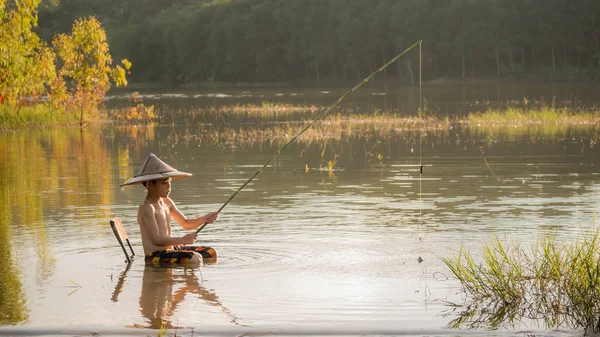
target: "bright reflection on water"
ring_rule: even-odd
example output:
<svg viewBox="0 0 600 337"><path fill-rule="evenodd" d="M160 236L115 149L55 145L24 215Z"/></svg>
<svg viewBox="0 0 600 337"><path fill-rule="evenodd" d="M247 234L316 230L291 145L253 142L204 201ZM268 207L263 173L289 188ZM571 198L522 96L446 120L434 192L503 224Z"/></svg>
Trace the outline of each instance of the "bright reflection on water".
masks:
<svg viewBox="0 0 600 337"><path fill-rule="evenodd" d="M146 128L119 128L107 126L100 129L15 132L0 134L0 255L0 323L7 332L31 333L37 329L58 335L66 327L79 331L124 329L127 334L149 333L144 328L191 329L233 334L242 331L268 332L351 333L456 334L444 328L453 317L445 301L461 302L460 288L438 258L458 251L462 245L475 250L496 235L509 242L519 240L524 243L548 229L568 241L593 224L598 205L600 155L590 140L595 140L597 128L461 129L425 132L411 131L329 140L325 149L323 140L304 140L290 147L226 207L218 221L201 232L201 243L217 248L220 260L198 271L145 268L140 255L129 268L109 226L109 218L117 216L123 220L137 255L143 254L135 214L145 194L140 185L121 189L118 185L134 174L150 151L178 169L193 173L191 178L174 182L172 196L183 213L193 217L216 209L274 153L280 143L265 141L243 144L210 143L181 124ZM507 327L509 333L521 329L546 329L542 326L518 325ZM337 158L335 169L328 173L325 163ZM422 175L418 172L420 160L425 167ZM421 147L413 141L422 137Z"/></svg>

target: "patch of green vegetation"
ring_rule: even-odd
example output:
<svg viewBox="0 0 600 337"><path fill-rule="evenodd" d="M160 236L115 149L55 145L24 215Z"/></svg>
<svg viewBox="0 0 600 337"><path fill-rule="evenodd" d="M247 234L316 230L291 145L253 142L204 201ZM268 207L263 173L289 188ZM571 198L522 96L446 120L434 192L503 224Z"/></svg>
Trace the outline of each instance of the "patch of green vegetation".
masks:
<svg viewBox="0 0 600 337"><path fill-rule="evenodd" d="M259 105L255 104L241 104L221 106L213 109L209 109L209 111L222 112L249 113L264 114L286 112L313 112L326 109L326 107L321 106L297 104L281 103L266 101L262 101Z"/></svg>
<svg viewBox="0 0 600 337"><path fill-rule="evenodd" d="M168 335L168 323L167 325L162 321L161 320L161 325L157 333L157 337L164 337Z"/></svg>
<svg viewBox="0 0 600 337"><path fill-rule="evenodd" d="M572 124L587 124L600 122L600 110L592 110L588 111L580 110L571 110L548 107L530 108L520 108L510 107L505 109L490 109L484 112L478 113L473 113L468 116L468 120L469 124L482 124L486 125L501 124L509 125L532 124L565 123Z"/></svg>
<svg viewBox="0 0 600 337"><path fill-rule="evenodd" d="M6 105L0 105L0 130L13 129L18 129L28 127L50 127L60 125L79 125L79 116L72 114L66 113L60 110L56 110L47 105L40 104L30 106L21 108L17 111Z"/></svg>
<svg viewBox="0 0 600 337"><path fill-rule="evenodd" d="M594 228L582 233L578 239L572 242L563 242L553 234L547 233L535 241L528 250L517 244L506 246L497 238L489 245L484 245L481 257L477 258L463 248L456 256L441 258L448 268L461 284L466 297L464 304L453 304L458 312L458 317L449 323L450 327L488 328L495 329L506 323L512 323L524 320L541 320L550 328L564 328L584 330L588 333L600 331L600 234L598 229Z"/></svg>

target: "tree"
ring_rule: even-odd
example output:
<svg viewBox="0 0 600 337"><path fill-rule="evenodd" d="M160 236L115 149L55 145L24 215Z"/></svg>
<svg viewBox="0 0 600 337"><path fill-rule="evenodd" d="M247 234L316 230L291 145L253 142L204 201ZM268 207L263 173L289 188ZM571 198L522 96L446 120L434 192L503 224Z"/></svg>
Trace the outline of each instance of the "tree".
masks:
<svg viewBox="0 0 600 337"><path fill-rule="evenodd" d="M55 78L55 71L52 51L31 29L37 25L37 13L36 8L41 0L16 0L16 9L6 12L7 0L0 0L0 103L4 101L8 104L13 106L18 113L26 97L40 95L45 92L46 86Z"/></svg>
<svg viewBox="0 0 600 337"><path fill-rule="evenodd" d="M135 80L179 84L203 80L234 81L291 81L301 79L358 78L417 40L422 39L423 73L427 78L445 77L458 78L525 76L524 69L541 79L560 78L597 78L600 67L600 1L595 0L364 0L123 0L42 0L56 5L40 9L40 24L45 37L68 31L63 22L72 22L73 18L92 14L103 21L115 54L132 56L136 67ZM387 74L409 81L415 72L416 53L397 63L395 74Z"/></svg>
<svg viewBox="0 0 600 337"><path fill-rule="evenodd" d="M106 41L106 34L99 21L94 16L75 20L71 35L61 34L52 41L59 62L58 75L53 84L53 103L67 107L74 106L79 114L80 123L83 127L85 113L94 114L98 112L98 107L103 101L106 92L110 87L110 78L114 81L117 86L127 85L126 72L131 65L126 59L122 60L122 66L111 67L112 61L109 51L109 47ZM71 96L66 96L66 82L71 83Z"/></svg>

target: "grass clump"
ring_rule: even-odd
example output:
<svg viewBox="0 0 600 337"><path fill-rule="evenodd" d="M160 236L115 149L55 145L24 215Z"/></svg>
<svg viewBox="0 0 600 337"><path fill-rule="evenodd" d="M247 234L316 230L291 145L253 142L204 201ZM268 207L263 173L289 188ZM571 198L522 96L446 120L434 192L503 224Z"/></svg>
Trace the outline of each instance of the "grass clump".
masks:
<svg viewBox="0 0 600 337"><path fill-rule="evenodd" d="M218 112L250 113L262 114L278 112L282 113L289 112L316 112L325 109L325 107L312 105L281 103L267 101L263 101L258 104L241 104L220 106L212 109Z"/></svg>
<svg viewBox="0 0 600 337"><path fill-rule="evenodd" d="M20 108L18 111L5 104L2 105L0 105L0 130L17 129L27 127L49 127L49 126L77 124L79 120L77 116L73 114L69 114L59 110L54 109L48 105L42 104L37 104Z"/></svg>
<svg viewBox="0 0 600 337"><path fill-rule="evenodd" d="M107 118L120 124L146 124L153 123L158 117L158 115L154 105L145 105L138 92L133 92L128 96L129 106L127 107L108 110L106 112Z"/></svg>
<svg viewBox="0 0 600 337"><path fill-rule="evenodd" d="M570 124L587 124L600 122L600 110L580 111L542 106L543 107L528 108L510 107L503 109L490 109L484 112L471 113L468 117L468 123L472 124L495 125L493 124L512 125L561 123Z"/></svg>
<svg viewBox="0 0 600 337"><path fill-rule="evenodd" d="M168 334L168 325L165 325L163 321L161 319L161 324L159 328L157 333L157 337L166 337Z"/></svg>
<svg viewBox="0 0 600 337"><path fill-rule="evenodd" d="M593 333L600 332L600 234L598 229L592 229L573 242L560 242L555 235L547 233L533 243L530 250L522 249L518 243L510 247L506 246L497 238L489 245L484 245L480 262L471 253L461 249L457 255L442 259L451 272L460 282L466 298L464 304L452 304L458 312L458 317L449 323L450 327L488 328L495 329L506 323L513 323L524 320L542 321L549 328L568 328Z"/></svg>

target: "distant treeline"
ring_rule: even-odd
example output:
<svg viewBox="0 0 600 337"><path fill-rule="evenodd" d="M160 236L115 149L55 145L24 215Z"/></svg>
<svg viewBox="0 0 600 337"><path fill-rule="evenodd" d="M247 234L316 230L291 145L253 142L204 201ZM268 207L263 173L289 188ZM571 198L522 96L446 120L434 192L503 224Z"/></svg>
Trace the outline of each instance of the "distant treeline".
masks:
<svg viewBox="0 0 600 337"><path fill-rule="evenodd" d="M56 34L68 30L75 18L93 14L104 24L115 59L128 58L133 65L130 80L136 82L153 82L174 85L206 81L316 81L337 80L355 81L364 77L395 55L420 39L424 40L422 54L424 79L448 78L457 79L505 78L510 79L600 81L600 0L175 0L46 0L39 13L40 34L49 39ZM409 84L418 78L418 53L416 49L387 71L386 76Z"/></svg>

